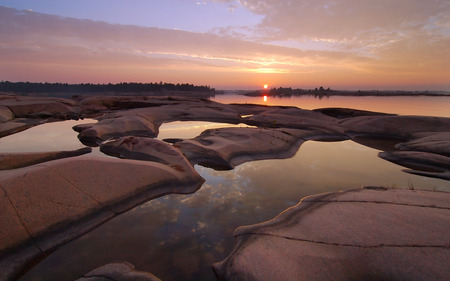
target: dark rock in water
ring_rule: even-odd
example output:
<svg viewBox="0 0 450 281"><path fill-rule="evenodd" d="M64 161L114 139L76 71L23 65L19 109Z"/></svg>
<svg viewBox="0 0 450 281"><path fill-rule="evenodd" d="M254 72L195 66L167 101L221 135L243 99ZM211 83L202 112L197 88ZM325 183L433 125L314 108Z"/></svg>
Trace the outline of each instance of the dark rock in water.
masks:
<svg viewBox="0 0 450 281"><path fill-rule="evenodd" d="M409 150L412 151L417 151L428 152L442 155L450 157L450 127L446 129L449 131L437 132L428 132L415 134L411 140L406 142L397 144L396 147L398 150L405 151Z"/></svg>
<svg viewBox="0 0 450 281"><path fill-rule="evenodd" d="M358 136L386 137L402 139L408 140L418 133L443 132L447 132L450 127L450 118L438 117L412 116L361 116L352 118L344 119L338 122L344 129L345 133L351 137Z"/></svg>
<svg viewBox="0 0 450 281"><path fill-rule="evenodd" d="M383 152L379 153L379 157L389 161L414 170L406 170L406 172L415 174L444 179L446 180L450 180L450 157L432 153L413 151L394 151L390 152Z"/></svg>
<svg viewBox="0 0 450 281"><path fill-rule="evenodd" d="M349 117L368 116L391 115L395 115L396 114L391 114L376 112L346 108L321 108L319 109L314 109L313 111L322 113L323 114L340 119L351 118Z"/></svg>
<svg viewBox="0 0 450 281"><path fill-rule="evenodd" d="M93 150L90 148L86 147L77 150L71 151L46 152L36 153L0 153L0 170L7 170L20 168L33 165L40 163L65 158L77 156L89 153Z"/></svg>
<svg viewBox="0 0 450 281"><path fill-rule="evenodd" d="M450 245L449 234L450 216L450 193L412 190L373 190L361 189L306 197L298 205L287 210L274 219L267 222L251 226L239 227L235 232L237 244L232 253L223 261L214 265L215 270L221 281L236 280L245 281L304 280L448 280L449 275Z"/></svg>
<svg viewBox="0 0 450 281"><path fill-rule="evenodd" d="M129 263L125 262L119 263L113 263L102 266L95 269L84 275L83 277L74 281L161 281L161 280L148 272L136 271L133 265Z"/></svg>
<svg viewBox="0 0 450 281"><path fill-rule="evenodd" d="M183 141L183 139L177 138L166 138L164 139L163 140L163 141L169 143L174 144L178 142Z"/></svg>

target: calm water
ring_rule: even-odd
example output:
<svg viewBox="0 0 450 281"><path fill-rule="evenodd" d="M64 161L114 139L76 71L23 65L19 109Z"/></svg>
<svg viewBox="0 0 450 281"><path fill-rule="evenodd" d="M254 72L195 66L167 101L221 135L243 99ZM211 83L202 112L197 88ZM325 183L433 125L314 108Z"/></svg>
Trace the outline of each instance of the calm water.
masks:
<svg viewBox="0 0 450 281"><path fill-rule="evenodd" d="M231 171L217 171L199 166L194 167L207 181L194 195L169 195L153 200L117 217L84 236L58 249L27 273L19 280L73 280L94 268L114 261L128 261L135 265L137 269L151 272L163 280L216 280L210 265L225 258L234 247L233 231L236 227L265 221L274 217L282 211L296 204L305 196L330 191L357 188L366 185L379 185L389 187L406 188L410 187L434 190L450 190L450 182L407 174L401 171L401 167L376 157L379 151L348 141L328 143L311 141L303 144L295 156L289 159L256 161L243 164ZM11 140L0 138L0 151L9 151L34 150L26 140L32 138L36 143L47 142L51 138L67 137L64 149L74 149L82 146L71 129L75 121L42 125L18 134ZM201 122L175 122L162 125L158 138L191 138L199 134L206 128L214 128L232 125ZM34 135L20 136L34 130ZM23 145L17 140L24 138ZM348 103L347 107L357 107ZM10 147L6 148L8 142L12 143ZM90 119L77 122L90 122ZM47 150L39 145L39 149ZM47 128L48 125L57 127Z"/></svg>
<svg viewBox="0 0 450 281"><path fill-rule="evenodd" d="M267 97L266 101L261 97L248 97L240 95L216 95L212 100L223 103L248 103L272 105L294 106L305 109L313 109L329 107L334 107L351 108L379 112L391 113L403 115L416 115L433 116L450 117L450 96L436 96L432 97L422 96L415 96L401 97L397 96L391 97L382 97L370 96L366 97L338 96L325 97L321 99L313 96L302 96L286 98L274 97Z"/></svg>

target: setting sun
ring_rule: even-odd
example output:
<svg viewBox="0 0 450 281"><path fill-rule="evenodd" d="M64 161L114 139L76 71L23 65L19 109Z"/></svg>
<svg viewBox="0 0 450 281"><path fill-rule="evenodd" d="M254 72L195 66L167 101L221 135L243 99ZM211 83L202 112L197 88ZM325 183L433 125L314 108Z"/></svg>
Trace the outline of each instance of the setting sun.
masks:
<svg viewBox="0 0 450 281"><path fill-rule="evenodd" d="M268 84L264 84L263 88L266 89L268 88Z"/></svg>

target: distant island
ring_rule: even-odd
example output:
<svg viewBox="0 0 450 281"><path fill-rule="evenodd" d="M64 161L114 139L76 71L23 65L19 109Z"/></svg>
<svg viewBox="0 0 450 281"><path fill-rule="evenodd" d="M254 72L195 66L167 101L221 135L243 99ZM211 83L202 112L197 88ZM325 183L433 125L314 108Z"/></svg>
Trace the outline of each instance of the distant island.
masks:
<svg viewBox="0 0 450 281"><path fill-rule="evenodd" d="M450 92L446 91L430 91L372 90L359 90L355 91L345 90L335 90L321 86L314 89L305 89L286 87L281 87L254 91L248 90L224 91L206 86L193 85L188 83L176 84L164 82L144 83L128 82L101 84L86 83L72 84L67 83L29 82L20 82L0 81L0 92L31 96L40 96L69 97L74 95L123 96L186 96L208 98L220 94L236 94L248 96L268 96L285 97L309 95L320 98L332 96L450 96Z"/></svg>
<svg viewBox="0 0 450 281"><path fill-rule="evenodd" d="M444 91L402 91L398 90L394 91L364 90L353 91L347 90L334 90L329 88L325 89L322 85L321 87L313 89L294 89L290 87L284 87L274 88L267 90L262 90L247 92L243 95L250 96L259 96L266 95L271 96L286 97L308 95L312 95L317 97L338 96L418 96L422 95L431 96L450 96L450 92Z"/></svg>
<svg viewBox="0 0 450 281"><path fill-rule="evenodd" d="M114 84L104 84L82 83L78 84L58 83L14 82L0 81L0 92L5 92L28 95L53 96L83 95L170 95L177 95L181 96L188 95L199 97L214 95L215 89L208 86L199 86L187 83L183 84L163 83L164 82L146 83L125 82Z"/></svg>

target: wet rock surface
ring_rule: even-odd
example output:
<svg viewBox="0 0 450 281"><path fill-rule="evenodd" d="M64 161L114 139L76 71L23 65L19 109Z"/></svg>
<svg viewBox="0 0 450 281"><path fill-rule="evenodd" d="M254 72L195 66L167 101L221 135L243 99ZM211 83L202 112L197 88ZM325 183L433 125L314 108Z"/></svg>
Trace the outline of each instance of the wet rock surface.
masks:
<svg viewBox="0 0 450 281"><path fill-rule="evenodd" d="M42 163L24 168L0 172L1 218L2 227L0 231L0 270L3 280L7 280L22 269L26 262L53 249L57 246L76 238L108 220L127 210L144 202L168 193L192 193L200 187L204 180L197 174L191 174L194 170L184 171L161 163L144 161L111 159L88 156L81 156Z"/></svg>
<svg viewBox="0 0 450 281"><path fill-rule="evenodd" d="M0 264L1 280L10 280L33 259L81 235L130 208L167 193L192 193L204 182L192 166L198 164L220 170L232 169L245 162L264 159L288 158L294 155L302 143L309 140L328 141L351 140L381 150L380 157L408 168L408 173L450 180L450 118L402 116L348 109L321 109L313 111L292 107L233 104L227 105L208 100L184 97L136 97L80 96L75 99L46 98L0 95L0 138L43 123L94 116L99 123L74 126L80 141L87 146L99 146L103 152L122 159L76 156L88 152L89 148L68 152L9 154L0 156L0 189ZM430 272L436 281L449 272L442 269L440 260L449 260L448 240L442 240L441 233L448 234L448 194L435 192L363 190L304 199L297 209L285 212L266 225L237 229L238 246L227 260L215 266L222 280L288 280L322 274L323 279L338 280L361 279L386 280L405 280L408 269L419 280ZM206 121L250 125L254 128L226 128L207 130L193 139L178 139L167 142L156 140L161 124L174 121ZM129 264L117 264L100 268L106 272L122 272L137 277ZM82 280L102 280L115 277L96 277L89 273ZM411 233L420 233L418 241L412 238ZM412 217L419 220L415 227L410 222ZM351 240L335 240L347 235ZM386 229L394 229L389 238ZM321 239L311 241L312 234ZM418 265L410 270L409 264Z"/></svg>
<svg viewBox="0 0 450 281"><path fill-rule="evenodd" d="M239 227L234 234L237 240L236 247L229 257L214 266L220 280L413 280L447 280L450 273L447 262L450 257L450 240L448 236L450 221L450 193L423 191L399 190L376 190L362 189L311 196L303 199L300 204L285 211L271 221L251 226Z"/></svg>

